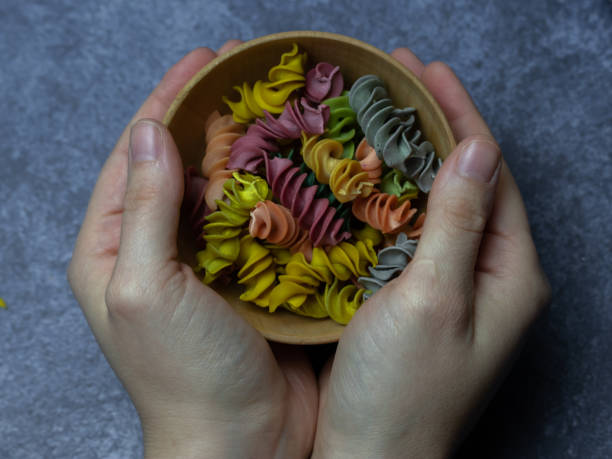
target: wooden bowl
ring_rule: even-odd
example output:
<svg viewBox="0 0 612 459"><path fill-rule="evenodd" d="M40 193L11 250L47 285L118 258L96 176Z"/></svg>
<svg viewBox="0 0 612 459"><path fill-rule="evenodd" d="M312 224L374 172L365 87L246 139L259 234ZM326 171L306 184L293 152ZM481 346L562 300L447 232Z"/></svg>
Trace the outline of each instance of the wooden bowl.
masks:
<svg viewBox="0 0 612 459"><path fill-rule="evenodd" d="M198 171L205 147L205 121L212 111L217 110L223 114L232 112L222 101L222 96L226 95L237 101L237 93L231 88L245 81L252 83L259 79L266 80L268 69L279 62L281 54L291 49L292 43L298 43L300 50L308 53L308 67L322 61L340 66L347 87L363 74L375 74L382 78L395 105L399 107L410 106L417 108L417 117L425 138L433 144L438 155L444 158L451 152L455 145L453 134L441 109L417 77L400 63L382 51L358 40L337 34L307 31L298 31L269 35L244 43L212 61L193 77L177 96L167 113L164 120L176 142L185 166L194 165ZM224 287L215 285L215 289L255 328L271 341L295 344L319 344L337 341L345 328L330 319L313 319L300 316L280 309L273 313L239 299L241 287L235 284ZM179 239L179 252L182 260L194 267L196 248L188 242L193 238L182 233Z"/></svg>

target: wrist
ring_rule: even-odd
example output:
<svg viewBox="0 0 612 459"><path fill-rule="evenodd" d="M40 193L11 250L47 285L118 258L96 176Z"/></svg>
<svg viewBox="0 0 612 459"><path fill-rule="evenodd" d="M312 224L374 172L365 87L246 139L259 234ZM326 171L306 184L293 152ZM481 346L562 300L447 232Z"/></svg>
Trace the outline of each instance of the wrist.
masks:
<svg viewBox="0 0 612 459"><path fill-rule="evenodd" d="M150 459L174 458L178 457L190 459L210 458L263 457L270 458L290 457L284 454L285 448L291 446L291 442L286 437L282 422L271 423L266 420L266 416L256 416L243 420L227 419L221 416L217 417L211 416L206 420L187 418L178 419L168 416L152 420L142 421L142 426L144 449L144 458Z"/></svg>
<svg viewBox="0 0 612 459"><path fill-rule="evenodd" d="M184 458L189 459L250 457L256 452L256 457L274 457L273 445L266 442L263 438L252 435L237 427L225 425L221 421L218 425L178 426L151 429L143 427L144 457L148 459Z"/></svg>
<svg viewBox="0 0 612 459"><path fill-rule="evenodd" d="M354 434L341 434L336 432L318 433L313 452L312 459L346 459L358 457L395 458L402 457L436 459L441 459L449 457L452 449L445 440L426 432L387 435L376 429L368 429L368 432L363 432L358 436Z"/></svg>

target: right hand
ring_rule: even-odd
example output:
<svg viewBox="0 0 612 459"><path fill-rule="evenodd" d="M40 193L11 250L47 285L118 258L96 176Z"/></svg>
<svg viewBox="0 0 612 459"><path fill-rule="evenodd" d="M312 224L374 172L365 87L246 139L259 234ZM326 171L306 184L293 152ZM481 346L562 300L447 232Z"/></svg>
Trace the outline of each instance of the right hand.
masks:
<svg viewBox="0 0 612 459"><path fill-rule="evenodd" d="M449 455L488 400L520 344L525 333L549 298L550 288L538 260L520 193L494 139L468 94L450 68L440 63L425 65L407 49L398 49L392 54L418 75L441 106L453 130L458 146L446 160L436 179L428 201L428 215L415 257L401 275L378 292L360 308L344 332L335 356L321 372L319 412L314 457L441 457Z"/></svg>

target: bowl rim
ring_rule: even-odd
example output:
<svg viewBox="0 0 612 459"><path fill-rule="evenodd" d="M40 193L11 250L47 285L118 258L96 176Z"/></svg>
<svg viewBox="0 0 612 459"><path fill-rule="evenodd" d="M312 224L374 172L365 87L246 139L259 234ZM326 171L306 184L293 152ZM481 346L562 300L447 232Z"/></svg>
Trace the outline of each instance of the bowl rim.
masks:
<svg viewBox="0 0 612 459"><path fill-rule="evenodd" d="M403 64L389 54L370 44L352 37L340 34L320 31L299 30L271 34L259 37L245 42L233 48L227 52L215 58L194 75L178 94L167 111L162 122L167 128L180 107L194 86L217 66L239 54L244 50L264 43L289 39L310 38L319 38L338 41L353 46L365 49L399 69L419 89L435 112L437 118L444 122L439 127L443 132L444 137L450 138L452 147L456 146L454 134L443 111L431 93L417 76ZM439 157L442 152L437 152Z"/></svg>
<svg viewBox="0 0 612 459"><path fill-rule="evenodd" d="M266 35L244 42L212 60L195 74L183 87L172 102L163 119L163 124L169 128L176 114L195 86L218 66L246 50L265 43L279 41L295 40L299 45L299 40L304 38L329 40L338 42L361 49L373 54L399 70L421 93L434 112L436 117L443 122L438 128L443 136L449 140L451 151L456 145L456 140L445 114L433 96L418 77L408 68L389 54L372 45L352 37L336 33L306 30L297 30L277 33ZM283 343L303 345L322 344L335 342L339 340L346 326L340 326L337 330L315 338L291 335L280 332L263 331L252 324L267 340ZM445 157L451 152L437 152L438 156Z"/></svg>

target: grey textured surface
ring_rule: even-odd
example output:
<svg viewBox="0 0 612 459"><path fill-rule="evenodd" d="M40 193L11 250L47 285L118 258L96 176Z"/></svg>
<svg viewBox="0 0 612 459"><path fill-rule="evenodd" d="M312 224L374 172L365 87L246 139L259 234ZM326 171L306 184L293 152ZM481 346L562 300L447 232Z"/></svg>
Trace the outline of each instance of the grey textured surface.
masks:
<svg viewBox="0 0 612 459"><path fill-rule="evenodd" d="M501 144L525 198L539 252L554 289L552 307L538 323L513 371L460 451L459 457L612 458L612 309L609 302L612 295L612 211L612 2L601 0L565 1L398 1L360 2L315 0L275 2L251 1L200 1L166 2L0 0L0 158L0 293L10 308L0 311L0 458L91 458L134 457L143 453L137 413L100 351L67 285L65 271L90 193L102 163L134 111L173 63L194 46L218 47L228 38L248 39L282 30L319 29L352 35L390 52L396 46L410 46L424 61L442 60L450 64L463 80Z"/></svg>

